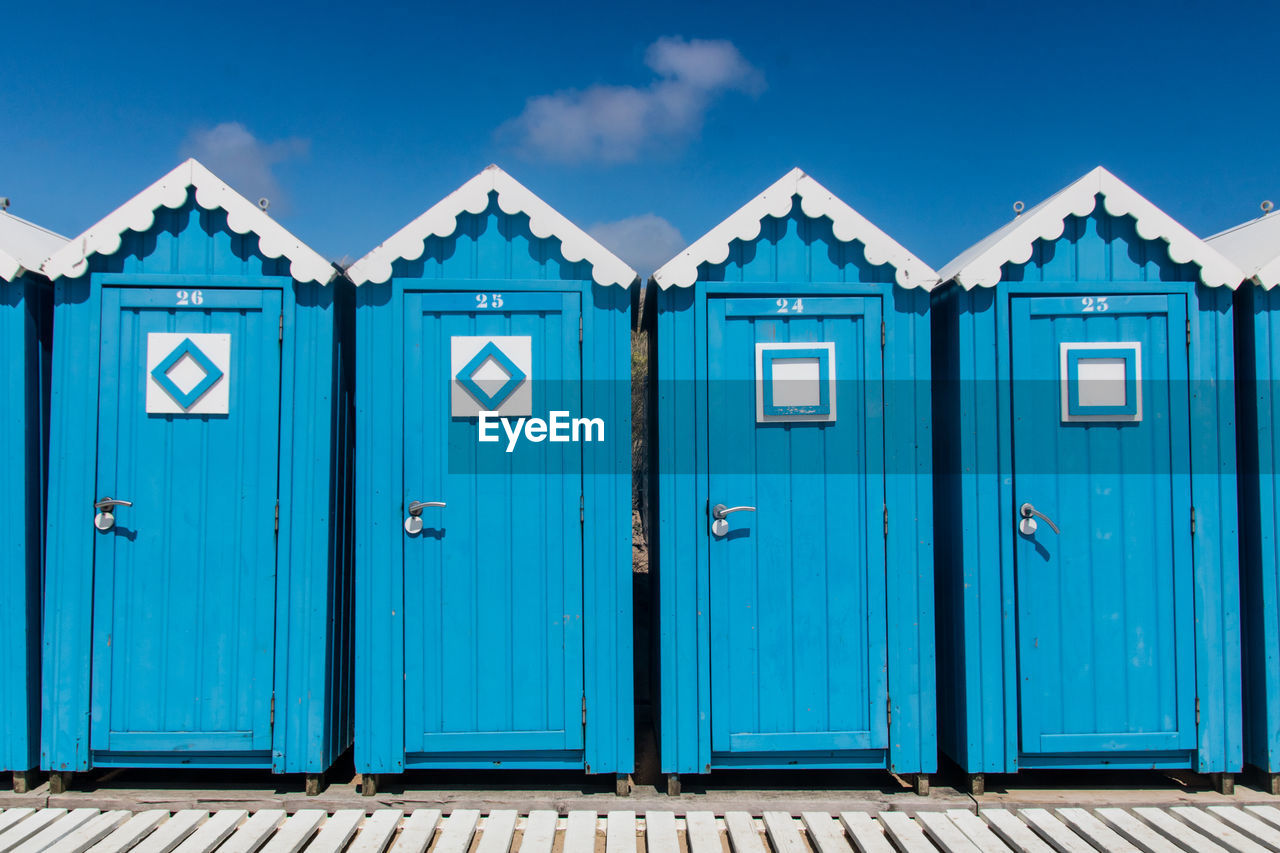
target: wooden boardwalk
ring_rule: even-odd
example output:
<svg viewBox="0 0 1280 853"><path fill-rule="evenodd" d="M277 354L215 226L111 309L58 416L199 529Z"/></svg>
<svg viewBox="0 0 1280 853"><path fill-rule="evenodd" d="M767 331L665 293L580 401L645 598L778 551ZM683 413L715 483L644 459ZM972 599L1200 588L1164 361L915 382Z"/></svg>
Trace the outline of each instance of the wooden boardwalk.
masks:
<svg viewBox="0 0 1280 853"><path fill-rule="evenodd" d="M0 810L0 853L50 851L65 853L347 853L623 853L954 853L1257 853L1280 850L1280 809L1270 805L1115 808L1002 809L998 808L903 811L806 812L802 814L691 811L681 817L670 811L569 812L497 810L484 814L476 810L397 809L299 810L289 815L283 809L148 811L16 807Z"/></svg>

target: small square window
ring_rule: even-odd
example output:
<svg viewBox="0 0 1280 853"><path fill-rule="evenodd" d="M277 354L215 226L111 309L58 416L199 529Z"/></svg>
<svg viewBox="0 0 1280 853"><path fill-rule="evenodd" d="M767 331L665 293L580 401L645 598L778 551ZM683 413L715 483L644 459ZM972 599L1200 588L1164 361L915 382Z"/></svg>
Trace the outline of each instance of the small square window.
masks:
<svg viewBox="0 0 1280 853"><path fill-rule="evenodd" d="M835 421L834 343L756 344L757 422Z"/></svg>
<svg viewBox="0 0 1280 853"><path fill-rule="evenodd" d="M1062 422L1135 422L1141 420L1141 347L1140 343L1079 342L1060 344L1061 395Z"/></svg>

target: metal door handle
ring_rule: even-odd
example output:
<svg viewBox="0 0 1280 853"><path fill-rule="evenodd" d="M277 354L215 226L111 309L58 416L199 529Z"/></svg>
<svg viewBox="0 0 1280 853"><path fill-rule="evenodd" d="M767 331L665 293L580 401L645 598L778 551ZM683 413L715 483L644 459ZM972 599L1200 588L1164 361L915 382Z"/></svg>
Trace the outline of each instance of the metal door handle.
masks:
<svg viewBox="0 0 1280 853"><path fill-rule="evenodd" d="M729 529L729 523L726 519L726 516L732 513L744 511L755 512L757 507L749 506L741 506L729 507L724 504L716 504L712 509L713 523L712 521L711 530L714 535L718 537L722 537L726 535Z"/></svg>
<svg viewBox="0 0 1280 853"><path fill-rule="evenodd" d="M446 503L441 501L434 501L424 502L414 500L408 506L408 512L409 514L404 523L404 528L408 534L413 535L420 533L423 528L423 523L421 517L422 509L434 507L442 508L446 507Z"/></svg>
<svg viewBox="0 0 1280 853"><path fill-rule="evenodd" d="M1033 517L1041 518L1050 526L1054 533L1060 535L1060 529L1048 516L1039 511L1029 502L1024 502L1020 508L1021 521L1019 523L1019 531L1028 536L1034 534L1038 526Z"/></svg>
<svg viewBox="0 0 1280 853"><path fill-rule="evenodd" d="M101 531L110 530L115 524L115 516L112 510L117 506L132 506L133 502L126 500L115 499L108 496L94 502L94 508L98 510L94 519L94 527Z"/></svg>

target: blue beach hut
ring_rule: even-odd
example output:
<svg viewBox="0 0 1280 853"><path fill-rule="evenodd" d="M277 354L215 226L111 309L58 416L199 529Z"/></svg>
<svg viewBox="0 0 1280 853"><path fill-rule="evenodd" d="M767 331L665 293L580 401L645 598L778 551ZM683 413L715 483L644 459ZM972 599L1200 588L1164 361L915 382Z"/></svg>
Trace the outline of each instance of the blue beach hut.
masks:
<svg viewBox="0 0 1280 853"><path fill-rule="evenodd" d="M1228 791L1241 764L1240 666L1231 292L1243 277L1235 265L1103 168L1098 168L1004 226L942 269L943 286L933 292L939 731L941 751L968 774L971 788L981 792L987 773L1012 773L1024 768L1169 768L1211 773L1218 788Z"/></svg>
<svg viewBox="0 0 1280 853"><path fill-rule="evenodd" d="M70 773L96 767L237 767L307 774L308 793L318 793L322 772L350 745L351 517L348 506L352 420L351 289L335 282L336 268L269 217L194 160L189 159L68 244L44 265L54 284L55 337L50 462L50 507L45 611L42 767L50 770L53 790L65 789Z"/></svg>
<svg viewBox="0 0 1280 853"><path fill-rule="evenodd" d="M356 762L367 796L376 792L381 777L417 768L571 768L615 776L623 789L633 766L633 709L630 403L630 337L637 273L498 167L490 166L358 261L347 272L357 286L357 684Z"/></svg>
<svg viewBox="0 0 1280 853"><path fill-rule="evenodd" d="M914 777L918 793L926 793L936 760L934 676L929 294L938 274L798 168L786 175L656 272L645 312L656 372L653 436L656 499L651 512L657 580L656 618L661 764L670 792L679 792L681 774L703 774L726 768L881 768Z"/></svg>
<svg viewBox="0 0 1280 853"><path fill-rule="evenodd" d="M1243 606L1243 761L1262 773L1268 791L1280 795L1280 554L1276 532L1280 522L1280 505L1276 491L1280 462L1280 394L1276 393L1280 367L1280 293L1275 288L1280 282L1280 213L1269 213L1209 238L1207 242L1237 264L1244 272L1245 282L1235 296L1240 518L1241 599Z"/></svg>
<svg viewBox="0 0 1280 853"><path fill-rule="evenodd" d="M13 518L0 559L0 621L9 627L7 642L0 644L0 770L12 770L14 792L27 792L39 763L40 647L43 532L47 438L52 286L39 270L44 261L67 242L64 238L0 209L0 329L0 346L4 354L4 398L9 407L0 428L0 444L9 449L0 468L0 493L11 496Z"/></svg>

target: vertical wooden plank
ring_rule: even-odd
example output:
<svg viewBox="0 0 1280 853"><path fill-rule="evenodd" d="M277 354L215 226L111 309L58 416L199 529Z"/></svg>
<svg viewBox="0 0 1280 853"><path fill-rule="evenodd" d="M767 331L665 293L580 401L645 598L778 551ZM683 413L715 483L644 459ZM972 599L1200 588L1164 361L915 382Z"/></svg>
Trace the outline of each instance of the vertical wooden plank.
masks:
<svg viewBox="0 0 1280 853"><path fill-rule="evenodd" d="M1140 853L1137 847L1112 830L1096 817L1083 808L1061 808L1057 810L1063 821L1075 832L1096 848L1112 853Z"/></svg>
<svg viewBox="0 0 1280 853"><path fill-rule="evenodd" d="M734 853L766 853L766 849L760 834L757 830L753 817L747 812L734 811L725 813L724 820L731 847Z"/></svg>
<svg viewBox="0 0 1280 853"><path fill-rule="evenodd" d="M646 853L680 853L674 812L669 811L650 811L645 813L645 837ZM529 853L545 853L545 851L537 850ZM519 853L527 853L522 849Z"/></svg>
<svg viewBox="0 0 1280 853"><path fill-rule="evenodd" d="M281 809L264 809L256 812L237 828L218 853L255 853L276 830L287 814Z"/></svg>
<svg viewBox="0 0 1280 853"><path fill-rule="evenodd" d="M1093 853L1092 847L1045 809L1041 808L1020 809L1019 814L1026 823L1052 847L1060 853Z"/></svg>
<svg viewBox="0 0 1280 853"><path fill-rule="evenodd" d="M763 816L766 832L775 853L808 853L809 849L799 834L796 822L788 812L766 811Z"/></svg>
<svg viewBox="0 0 1280 853"><path fill-rule="evenodd" d="M596 828L596 813L592 811L581 811L575 810L568 813L566 830L564 836L563 853L594 853ZM444 853L438 849L435 853Z"/></svg>
<svg viewBox="0 0 1280 853"><path fill-rule="evenodd" d="M558 812L551 810L533 810L528 816L522 837L519 853L551 853L555 841L558 819Z"/></svg>
<svg viewBox="0 0 1280 853"><path fill-rule="evenodd" d="M381 853L387 847L399 824L403 812L397 809L379 809L366 819L347 853Z"/></svg>
<svg viewBox="0 0 1280 853"><path fill-rule="evenodd" d="M311 845L307 849L307 853L337 853L344 848L354 835L359 823L365 814L363 809L346 809L337 811L324 822Z"/></svg>
<svg viewBox="0 0 1280 853"><path fill-rule="evenodd" d="M886 837L882 825L878 822L869 813L848 811L841 813L840 819L853 841L858 853L894 853L894 849Z"/></svg>
<svg viewBox="0 0 1280 853"><path fill-rule="evenodd" d="M1029 827L1010 812L1004 809L981 809L980 816L987 822L998 837L1019 853L1053 853L1053 848L1039 838Z"/></svg>
<svg viewBox="0 0 1280 853"><path fill-rule="evenodd" d="M441 829L441 833L435 849L437 853L465 853L469 849L476 830L480 814L479 810L461 809L453 811L445 821Z"/></svg>
<svg viewBox="0 0 1280 853"><path fill-rule="evenodd" d="M210 853L229 837L247 816L248 812L242 809L215 811L212 816L176 847L176 853Z"/></svg>
<svg viewBox="0 0 1280 853"><path fill-rule="evenodd" d="M516 810L494 810L488 815L480 834L480 840L476 848L476 853L509 853L518 815Z"/></svg>
<svg viewBox="0 0 1280 853"><path fill-rule="evenodd" d="M90 849L90 853L119 853L132 849L163 820L168 817L168 811L159 809L154 809L135 814L125 823Z"/></svg>
<svg viewBox="0 0 1280 853"><path fill-rule="evenodd" d="M922 811L916 814L916 820L930 839L946 853L981 853L980 849L942 812Z"/></svg>
<svg viewBox="0 0 1280 853"><path fill-rule="evenodd" d="M205 811L192 809L179 811L158 827L151 835L147 836L133 849L133 853L171 853L209 814Z"/></svg>
<svg viewBox="0 0 1280 853"><path fill-rule="evenodd" d="M606 818L606 853L636 853L637 849L636 822L636 813L632 811L609 811Z"/></svg>
<svg viewBox="0 0 1280 853"><path fill-rule="evenodd" d="M1161 834L1124 809L1112 807L1096 809L1098 816L1123 838L1146 853L1178 853L1181 849Z"/></svg>
<svg viewBox="0 0 1280 853"><path fill-rule="evenodd" d="M415 809L405 821L399 836L390 853L425 853L431 841L442 814L439 809Z"/></svg>
<svg viewBox="0 0 1280 853"><path fill-rule="evenodd" d="M114 810L99 814L57 842L56 847L59 853L83 853L110 834L126 820L130 813L124 810Z"/></svg>
<svg viewBox="0 0 1280 853"><path fill-rule="evenodd" d="M878 813L878 818L886 833L903 853L936 853L936 849L925 836L921 827L905 813L890 811Z"/></svg>
<svg viewBox="0 0 1280 853"><path fill-rule="evenodd" d="M995 835L984 821L972 812L964 809L949 809L945 813L951 820L982 853L1008 853L1010 848Z"/></svg>
<svg viewBox="0 0 1280 853"><path fill-rule="evenodd" d="M714 815L710 812L699 811L686 813L686 835L690 853L724 853ZM566 853L574 852L566 850Z"/></svg>
<svg viewBox="0 0 1280 853"><path fill-rule="evenodd" d="M287 819L263 849L261 853L299 853L312 837L327 812L319 809L300 809Z"/></svg>
<svg viewBox="0 0 1280 853"><path fill-rule="evenodd" d="M835 818L825 812L807 811L802 813L801 818L806 828L810 844L820 853L851 853L851 848L843 830Z"/></svg>

